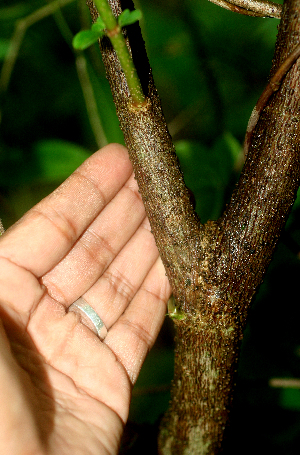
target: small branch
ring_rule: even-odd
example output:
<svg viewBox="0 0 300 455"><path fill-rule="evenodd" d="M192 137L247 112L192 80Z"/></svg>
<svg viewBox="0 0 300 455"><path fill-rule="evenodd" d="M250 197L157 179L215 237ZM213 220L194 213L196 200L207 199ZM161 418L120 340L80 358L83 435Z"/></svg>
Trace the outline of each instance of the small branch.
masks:
<svg viewBox="0 0 300 455"><path fill-rule="evenodd" d="M209 0L213 3L228 10L241 14L250 16L261 17L271 17L280 19L282 11L282 5L264 0L235 0L231 1L221 0Z"/></svg>
<svg viewBox="0 0 300 455"><path fill-rule="evenodd" d="M106 27L106 32L116 52L127 81L128 86L133 102L136 106L142 106L145 102L145 97L133 61L122 32L121 28L118 24L116 19L112 12L107 0L93 0Z"/></svg>
<svg viewBox="0 0 300 455"><path fill-rule="evenodd" d="M75 61L78 79L80 84L84 99L87 113L90 125L98 148L105 146L108 142L101 120L92 84L87 66L87 61L85 55L81 52L76 52L73 47L72 43L74 36L63 15L61 9L58 9L53 15L56 24L66 42L74 53L76 59Z"/></svg>
<svg viewBox="0 0 300 455"><path fill-rule="evenodd" d="M16 22L14 33L10 42L9 49L5 57L2 68L0 76L0 98L5 93L8 87L13 69L25 34L28 28L34 24L54 13L59 9L64 6L68 4L73 2L75 0L56 0L41 8L32 13L26 17L21 19Z"/></svg>
<svg viewBox="0 0 300 455"><path fill-rule="evenodd" d="M265 16L258 13L255 13L251 11L249 11L236 5L225 0L208 0L210 1L218 6L222 7L223 8L239 14L251 16L260 17L265 17Z"/></svg>
<svg viewBox="0 0 300 455"><path fill-rule="evenodd" d="M219 224L222 235L219 248L225 253L217 266L216 276L227 276L226 296L230 296L230 301L235 303L242 299L244 306L237 311L238 317L247 310L256 288L260 283L272 257L274 249L296 196L300 180L299 142L300 132L299 110L300 106L300 82L299 61L293 65L299 54L298 38L300 30L299 12L300 8L300 0L289 0L284 10L284 18L280 23L269 88L271 93L275 92L262 112L254 129L246 161L237 186Z"/></svg>
<svg viewBox="0 0 300 455"><path fill-rule="evenodd" d="M272 94L278 90L283 80L287 73L291 68L300 55L300 44L295 49L286 59L273 76L261 95L257 103L252 112L249 120L245 137L244 146L244 157L246 157L252 137L255 128L259 119L261 113L268 101Z"/></svg>
<svg viewBox="0 0 300 455"><path fill-rule="evenodd" d="M300 379L290 378L271 378L269 382L270 387L279 388L287 388L300 389Z"/></svg>
<svg viewBox="0 0 300 455"><path fill-rule="evenodd" d="M246 10L255 13L260 16L265 17L271 17L279 19L281 18L282 10L282 5L266 0L229 0L229 2Z"/></svg>
<svg viewBox="0 0 300 455"><path fill-rule="evenodd" d="M236 0L231 2L224 0L208 0L215 4L230 11L245 15L259 17L271 17L280 19L282 10L282 6L278 4L266 1Z"/></svg>
<svg viewBox="0 0 300 455"><path fill-rule="evenodd" d="M173 138L187 125L188 125L190 121L194 119L199 112L202 105L201 101L198 99L190 104L179 112L168 124L168 128L170 133Z"/></svg>
<svg viewBox="0 0 300 455"><path fill-rule="evenodd" d="M99 114L96 100L95 95L91 81L89 75L86 60L83 54L76 56L76 67L78 78L80 83L84 98L88 116L90 124L92 130L98 147L100 148L108 143L107 138L105 134Z"/></svg>
<svg viewBox="0 0 300 455"><path fill-rule="evenodd" d="M2 223L1 218L0 220L0 237L5 231L5 230Z"/></svg>

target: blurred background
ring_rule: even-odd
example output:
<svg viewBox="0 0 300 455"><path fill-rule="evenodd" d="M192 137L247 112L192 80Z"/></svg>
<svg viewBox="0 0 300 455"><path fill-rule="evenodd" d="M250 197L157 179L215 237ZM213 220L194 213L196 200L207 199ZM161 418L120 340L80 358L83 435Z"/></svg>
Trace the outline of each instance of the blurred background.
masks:
<svg viewBox="0 0 300 455"><path fill-rule="evenodd" d="M74 0L49 1L45 0L15 1L0 0L0 215L6 229L37 202L53 190L94 151L109 142L123 142L99 51L95 45L84 52L74 52L71 45L73 35L90 24L89 13L84 1ZM164 110L187 183L196 196L196 208L203 221L219 217L233 189L241 168L241 148L250 113L267 82L272 59L278 24L277 19L262 19L238 15L222 9L204 0L139 0L134 4L144 12L141 24L148 54ZM229 436L227 453L295 455L299 453L300 439L300 365L299 290L300 212L297 200L266 278L253 304L242 346L231 432ZM134 389L130 417L121 453L155 454L155 435L160 417L168 406L170 384L173 373L173 323L167 318L157 343L147 359Z"/></svg>

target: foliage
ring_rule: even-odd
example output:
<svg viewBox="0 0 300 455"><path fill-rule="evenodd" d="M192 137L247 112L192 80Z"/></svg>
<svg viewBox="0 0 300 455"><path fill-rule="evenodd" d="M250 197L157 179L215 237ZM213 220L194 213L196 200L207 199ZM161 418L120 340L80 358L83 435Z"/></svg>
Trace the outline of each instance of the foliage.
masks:
<svg viewBox="0 0 300 455"><path fill-rule="evenodd" d="M105 33L105 24L100 16L99 16L97 20L91 27L89 30L82 30L76 34L73 40L73 45L75 49L81 50L85 50L91 45L97 42ZM121 28L132 24L141 19L141 11L139 10L130 11L129 9L125 9L118 18L118 24Z"/></svg>
<svg viewBox="0 0 300 455"><path fill-rule="evenodd" d="M147 2L140 0L134 5L144 13L141 24L155 78L188 187L195 193L197 210L203 220L220 216L237 178L240 167L240 150L250 113L267 81L275 41L277 22L273 19L260 19L235 15L203 0L181 2L168 0ZM88 29L91 25L85 5L75 0L56 12L33 24L26 30L7 89L1 94L0 183L0 215L6 228L61 182L94 150L107 142L122 142L114 107L96 44L82 53L72 50L72 37L81 29ZM298 204L296 203L277 253L253 306L245 334L239 371L236 407L233 418L232 446L244 454L272 452L293 455L298 453L300 428L299 409L299 390L269 387L269 380L275 377L300 377L299 336L297 300L297 279L300 267L298 256L300 237ZM169 398L165 388L172 376L172 328L168 320L153 353L146 363L136 387L130 419L140 423L156 421ZM30 2L12 1L0 4L0 60L2 64L7 55L16 22L48 4L42 0L35 0ZM96 136L93 124L102 126L105 135ZM287 309L284 321L279 310L283 303ZM151 390L150 398L138 392Z"/></svg>

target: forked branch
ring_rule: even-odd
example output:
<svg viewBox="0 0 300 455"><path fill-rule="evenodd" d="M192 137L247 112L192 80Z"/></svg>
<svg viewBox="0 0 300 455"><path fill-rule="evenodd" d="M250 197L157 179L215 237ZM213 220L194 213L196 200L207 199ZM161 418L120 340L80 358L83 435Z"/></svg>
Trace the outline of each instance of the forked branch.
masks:
<svg viewBox="0 0 300 455"><path fill-rule="evenodd" d="M176 313L184 316L175 319L177 330L175 369L170 410L163 422L159 440L159 450L162 455L215 455L219 453L228 419L234 386L234 377L240 342L250 303L268 265L299 186L300 174L299 145L300 135L299 67L295 64L264 111L255 129L249 153L236 190L221 219L201 225L194 211L175 155L143 45L143 41L138 27L125 31L143 88L147 103L135 108L130 101L130 94L124 73L108 39L103 39L101 45L102 54L124 136L154 236L177 301ZM300 24L300 0L287 0L281 24L272 75L298 43ZM108 0L116 17L121 13L120 0ZM91 0L87 0L95 22L98 15ZM133 8L124 0L123 7ZM265 8L258 14L266 15Z"/></svg>

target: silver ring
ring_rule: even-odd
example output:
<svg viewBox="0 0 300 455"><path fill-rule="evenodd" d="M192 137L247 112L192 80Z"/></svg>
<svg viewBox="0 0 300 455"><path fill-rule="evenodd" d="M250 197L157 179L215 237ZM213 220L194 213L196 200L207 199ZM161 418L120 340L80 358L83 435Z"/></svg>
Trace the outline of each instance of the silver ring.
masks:
<svg viewBox="0 0 300 455"><path fill-rule="evenodd" d="M83 297L81 297L73 303L69 308L68 311L72 311L78 313L81 318L81 322L85 325L97 335L102 340L106 337L107 333L107 329L104 323L100 317L94 309L87 303Z"/></svg>

